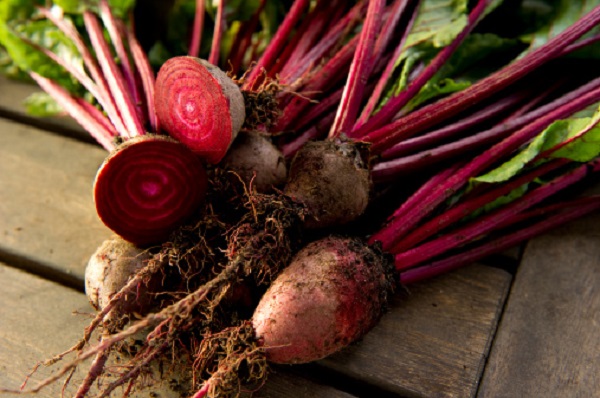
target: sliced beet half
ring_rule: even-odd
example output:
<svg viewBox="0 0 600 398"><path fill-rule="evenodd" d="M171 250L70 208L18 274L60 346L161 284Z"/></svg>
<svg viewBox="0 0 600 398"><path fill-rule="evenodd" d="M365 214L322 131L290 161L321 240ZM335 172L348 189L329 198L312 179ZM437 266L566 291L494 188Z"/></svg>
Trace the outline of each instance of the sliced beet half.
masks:
<svg viewBox="0 0 600 398"><path fill-rule="evenodd" d="M126 240L140 246L148 245L164 241L174 229L181 225L198 210L205 196L207 185L207 177L205 169L200 159L184 145L171 138L164 136L147 135L134 138L122 144L108 156L97 173L94 185L94 199L98 215L105 225Z"/></svg>

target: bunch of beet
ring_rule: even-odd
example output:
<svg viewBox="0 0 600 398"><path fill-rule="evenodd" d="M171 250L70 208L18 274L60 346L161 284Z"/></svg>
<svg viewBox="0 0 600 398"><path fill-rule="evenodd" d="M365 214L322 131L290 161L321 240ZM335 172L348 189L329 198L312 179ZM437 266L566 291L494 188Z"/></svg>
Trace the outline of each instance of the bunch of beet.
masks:
<svg viewBox="0 0 600 398"><path fill-rule="evenodd" d="M598 196L553 198L600 172L598 149L575 155L582 137L597 133L598 115L572 121L572 116L600 101L600 78L562 81L560 86L536 90L521 83L526 75L535 81L552 70L552 63L594 40L578 39L600 23L600 8L594 9L560 34L468 87L444 97L409 106L490 10L490 1L480 0L469 11L463 29L427 63L416 69L403 90L383 101L384 89L422 8L420 2L371 0L349 5L343 2L295 0L277 32L260 55L251 49L251 34L263 6L239 30L228 59L235 71L248 52L254 65L236 80L219 68L224 2L220 0L209 61L197 58L204 8L199 0L189 55L174 57L161 66L156 78L129 25L113 16L107 2L102 0L97 13L88 10L82 14L91 50L77 30L46 8L39 11L71 38L86 64L83 72L43 47L38 48L64 67L95 97L98 108L36 73L30 75L111 153L97 172L93 196L99 217L116 235L94 252L86 271L86 293L98 312L79 342L52 361L74 354L53 376L31 389L35 391L68 375L92 357L92 365L74 396L85 397L100 379L98 396L107 396L122 386L126 396L155 364L169 364L173 353L186 360L179 371L190 396L236 396L241 385L264 383L268 363L304 363L323 358L362 338L382 317L389 298L399 286L431 277L510 247L555 226L600 209ZM108 364L118 359L121 371L107 371ZM402 200L395 196L403 188ZM98 342L90 343L98 331Z"/></svg>

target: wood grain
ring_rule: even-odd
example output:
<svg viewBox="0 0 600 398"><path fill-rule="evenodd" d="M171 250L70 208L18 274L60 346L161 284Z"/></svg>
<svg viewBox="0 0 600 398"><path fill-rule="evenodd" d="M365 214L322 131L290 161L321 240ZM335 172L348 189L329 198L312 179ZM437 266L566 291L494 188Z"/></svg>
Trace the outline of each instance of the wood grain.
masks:
<svg viewBox="0 0 600 398"><path fill-rule="evenodd" d="M600 215L594 215L553 231L549 234L532 240L527 247L509 298L479 393L478 398L527 397L600 397L600 227Z"/></svg>
<svg viewBox="0 0 600 398"><path fill-rule="evenodd" d="M0 309L0 388L13 389L18 388L24 380L25 376L38 361L45 360L68 348L82 336L82 330L88 318L84 315L73 315L75 310L88 314L91 310L84 295L75 291L42 279L16 269L10 268L0 263L0 300L1 304ZM49 386L39 397L55 397L60 396L61 383ZM28 385L32 386L52 373L48 368L40 367L39 371L32 378ZM81 373L77 373L75 380L81 377Z"/></svg>
<svg viewBox="0 0 600 398"><path fill-rule="evenodd" d="M380 388L403 396L418 397L469 397L474 395L485 361L511 279L510 275L503 270L477 265L473 265L429 281L410 286L410 293L406 298L395 300L388 314L384 315L382 322L358 344L321 362L322 366L336 370L352 378L375 384Z"/></svg>
<svg viewBox="0 0 600 398"><path fill-rule="evenodd" d="M98 147L55 135L21 124L0 119L0 198L0 254L3 258L46 273L62 274L74 284L78 283L82 286L84 267L93 251L111 233L96 216L92 195L92 186L95 173L107 153Z"/></svg>
<svg viewBox="0 0 600 398"><path fill-rule="evenodd" d="M41 89L35 84L12 80L0 75L0 116L45 129L45 130L52 131L90 143L95 143L94 139L80 126L71 118L67 116L59 116L42 118L33 116L27 113L24 101L32 94L41 92Z"/></svg>

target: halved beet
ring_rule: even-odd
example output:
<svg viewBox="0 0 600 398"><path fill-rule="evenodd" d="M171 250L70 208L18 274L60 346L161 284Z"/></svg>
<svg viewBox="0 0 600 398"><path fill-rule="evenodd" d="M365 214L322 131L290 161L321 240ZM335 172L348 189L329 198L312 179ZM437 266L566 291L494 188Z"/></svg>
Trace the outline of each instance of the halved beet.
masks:
<svg viewBox="0 0 600 398"><path fill-rule="evenodd" d="M129 242L139 245L147 245L164 241L174 229L181 225L198 209L204 198L207 187L207 176L201 160L185 146L170 137L146 135L134 138L119 146L104 162L97 173L94 185L94 200L99 217L109 228Z"/></svg>
<svg viewBox="0 0 600 398"><path fill-rule="evenodd" d="M163 64L157 76L155 87L155 97L156 113L161 125L169 135L183 143L207 162L215 164L221 160L242 126L245 118L244 100L238 85L217 67L201 59L187 56L173 57Z"/></svg>

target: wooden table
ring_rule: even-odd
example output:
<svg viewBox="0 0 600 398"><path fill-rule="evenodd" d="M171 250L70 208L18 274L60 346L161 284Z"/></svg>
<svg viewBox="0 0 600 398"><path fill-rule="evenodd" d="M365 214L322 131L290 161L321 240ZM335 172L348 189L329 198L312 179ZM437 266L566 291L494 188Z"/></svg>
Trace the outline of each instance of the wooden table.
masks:
<svg viewBox="0 0 600 398"><path fill-rule="evenodd" d="M268 397L567 397L600 397L600 215L596 214L553 231L486 263L470 265L455 272L410 287L408 294L397 297L379 325L360 342L329 358L307 366L274 367L266 386L253 396ZM88 257L110 233L96 217L91 195L93 177L106 152L96 145L70 120L43 120L27 116L20 104L23 98L37 89L31 86L2 79L0 83L0 311L0 387L16 388L34 364L70 346L81 334L91 309L83 292L83 274ZM44 390L39 396L57 397L60 384ZM36 378L49 374L45 368Z"/></svg>

